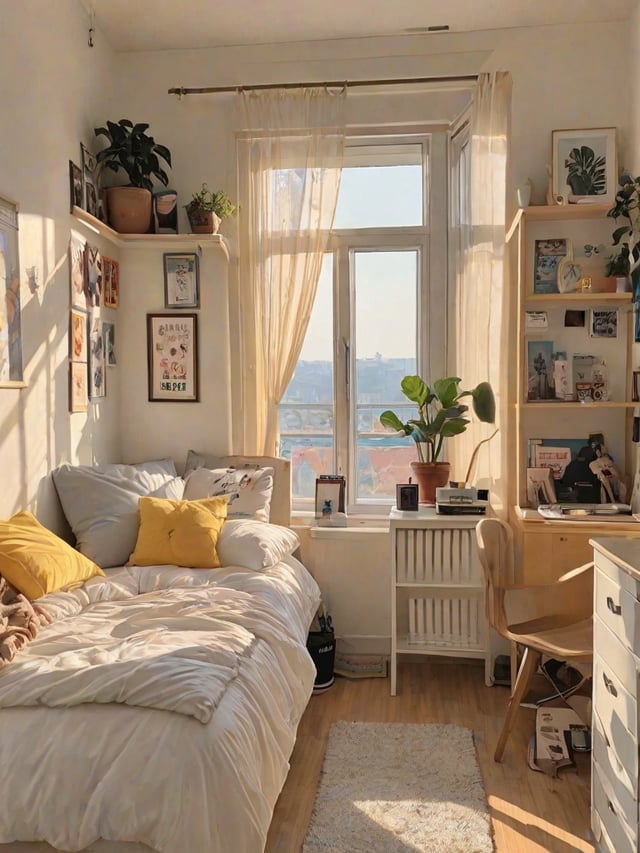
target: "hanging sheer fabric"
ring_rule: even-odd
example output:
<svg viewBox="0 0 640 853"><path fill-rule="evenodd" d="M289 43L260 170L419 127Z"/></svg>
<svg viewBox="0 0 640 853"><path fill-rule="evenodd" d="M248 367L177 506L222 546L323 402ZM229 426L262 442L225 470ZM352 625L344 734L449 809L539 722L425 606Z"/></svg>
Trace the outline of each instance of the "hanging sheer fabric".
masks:
<svg viewBox="0 0 640 853"><path fill-rule="evenodd" d="M235 393L232 407L234 452L272 455L277 452L279 403L291 379L305 337L337 203L344 148L344 112L346 91L315 88L239 92L243 131L238 138L239 236L238 290L236 300L238 358L233 368Z"/></svg>
<svg viewBox="0 0 640 853"><path fill-rule="evenodd" d="M509 330L509 300L505 248L506 214L506 183L512 86L511 75L505 71L480 74L474 95L471 113L467 163L464 172L467 183L466 202L459 214L461 258L456 283L456 375L462 377L461 387L470 388L487 379L493 387L497 402L496 425L500 428L498 434L481 448L471 478L472 484L489 487L492 506L504 517L507 513L508 411L509 365L514 362L512 336ZM461 479L465 475L475 446L493 432L494 427L480 422L471 414L471 422L466 431L450 443L453 470Z"/></svg>

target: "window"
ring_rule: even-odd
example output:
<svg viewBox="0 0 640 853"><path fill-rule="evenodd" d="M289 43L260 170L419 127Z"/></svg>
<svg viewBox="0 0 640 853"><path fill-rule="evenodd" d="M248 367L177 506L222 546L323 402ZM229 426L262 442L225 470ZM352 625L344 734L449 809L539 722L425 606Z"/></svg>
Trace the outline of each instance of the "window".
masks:
<svg viewBox="0 0 640 853"><path fill-rule="evenodd" d="M348 139L330 250L326 255L305 342L293 377L280 406L280 454L291 459L294 507L312 509L317 475L339 473L346 475L348 512L374 511L395 502L395 483L406 481L415 452L413 440L385 433L379 422L379 414L388 407L409 419L416 411L400 392L401 377L427 368L429 345L429 278L434 266L428 223L434 215L430 175L434 168L434 150L442 160L438 165L446 187L444 132L439 143L434 145L434 134ZM446 207L442 203L439 215L446 230ZM437 251L446 258L446 240ZM446 323L442 311L438 323Z"/></svg>

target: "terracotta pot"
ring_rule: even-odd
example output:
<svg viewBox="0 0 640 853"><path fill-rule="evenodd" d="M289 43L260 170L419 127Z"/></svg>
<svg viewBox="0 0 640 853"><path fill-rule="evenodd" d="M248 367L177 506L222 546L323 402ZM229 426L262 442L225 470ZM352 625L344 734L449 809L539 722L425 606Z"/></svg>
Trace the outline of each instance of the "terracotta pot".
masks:
<svg viewBox="0 0 640 853"><path fill-rule="evenodd" d="M187 213L192 233L213 234L217 234L222 220L212 211L203 210L199 208L187 211Z"/></svg>
<svg viewBox="0 0 640 853"><path fill-rule="evenodd" d="M435 493L437 487L443 487L447 485L449 481L450 471L450 462L421 462L415 461L410 463L412 471L418 483L419 489L419 503L424 504L431 505L435 504Z"/></svg>
<svg viewBox="0 0 640 853"><path fill-rule="evenodd" d="M106 190L109 225L118 233L131 234L144 234L149 232L152 219L152 192L146 189L135 187L111 187Z"/></svg>

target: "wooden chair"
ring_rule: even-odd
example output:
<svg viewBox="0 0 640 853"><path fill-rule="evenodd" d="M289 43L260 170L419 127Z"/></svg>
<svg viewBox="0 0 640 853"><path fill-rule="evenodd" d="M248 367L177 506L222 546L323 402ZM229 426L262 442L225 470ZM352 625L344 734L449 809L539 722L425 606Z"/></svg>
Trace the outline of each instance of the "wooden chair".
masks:
<svg viewBox="0 0 640 853"><path fill-rule="evenodd" d="M513 584L514 553L512 532L510 526L498 518L484 518L477 524L476 533L480 561L483 568L485 582L487 613L490 624L502 636L524 647L524 653L512 689L506 716L494 755L495 761L500 762L518 710L543 655L564 661L591 661L593 654L592 623L593 605L593 563L586 564L565 574L552 584L536 586L518 586Z"/></svg>

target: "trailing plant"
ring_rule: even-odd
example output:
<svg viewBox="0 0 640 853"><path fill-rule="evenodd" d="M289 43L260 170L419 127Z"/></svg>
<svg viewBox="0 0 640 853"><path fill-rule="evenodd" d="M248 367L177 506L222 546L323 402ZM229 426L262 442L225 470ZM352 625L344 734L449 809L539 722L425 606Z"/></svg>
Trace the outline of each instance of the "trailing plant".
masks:
<svg viewBox="0 0 640 853"><path fill-rule="evenodd" d="M229 197L222 191L213 191L209 190L207 184L203 182L201 190L193 194L191 201L185 207L188 214L200 210L213 212L221 219L234 215L237 209L236 205L232 203Z"/></svg>
<svg viewBox="0 0 640 853"><path fill-rule="evenodd" d="M619 180L619 188L616 194L614 206L608 211L607 215L613 218L624 217L629 221L627 224L615 229L612 236L613 245L620 247L618 257L626 258L628 266L626 273L631 276L633 291L637 298L639 290L638 285L640 281L640 177L634 178L627 173L623 173Z"/></svg>
<svg viewBox="0 0 640 853"><path fill-rule="evenodd" d="M466 416L469 407L461 402L462 398L471 397L474 412L481 422L495 423L495 398L491 385L487 382L481 382L475 388L468 390L459 390L460 377L449 377L437 380L430 386L418 375L408 375L401 380L401 390L408 400L417 405L417 417L403 423L395 413L389 410L384 411L379 418L382 425L410 437L415 440L419 462L437 462L442 452L445 438L455 436L465 431L470 421Z"/></svg>
<svg viewBox="0 0 640 853"><path fill-rule="evenodd" d="M107 168L115 172L122 169L127 173L130 186L153 190L152 176L165 186L168 186L168 176L159 161L163 160L171 167L171 154L168 148L155 142L154 138L146 133L149 123L134 123L126 119L121 119L116 123L107 120L107 126L93 129L96 136L105 136L109 145L97 153L96 158L98 165L102 168Z"/></svg>

